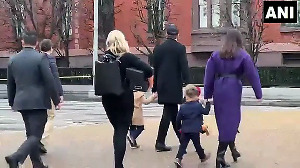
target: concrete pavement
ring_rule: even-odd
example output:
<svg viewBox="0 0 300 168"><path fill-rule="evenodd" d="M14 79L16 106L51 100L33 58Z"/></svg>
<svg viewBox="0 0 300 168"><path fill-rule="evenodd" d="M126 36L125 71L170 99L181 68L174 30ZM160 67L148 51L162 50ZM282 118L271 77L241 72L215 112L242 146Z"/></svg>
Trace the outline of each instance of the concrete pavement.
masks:
<svg viewBox="0 0 300 168"><path fill-rule="evenodd" d="M237 144L238 148L242 154L242 157L238 163L232 163L232 168L299 168L300 162L299 158L300 154L300 127L299 123L300 117L299 109L289 108L276 108L246 107L243 111L243 117L240 129L240 133L237 138ZM98 125L80 126L72 126L56 129L49 142L49 154L44 157L45 162L52 168L113 168L112 127L106 123ZM154 150L154 144L157 132L159 118L148 118L146 120L146 130L137 141L142 145L141 149L133 150L128 148L125 160L125 168L165 168L174 167L173 162L175 156L178 148L178 141L175 137L173 131L170 132L166 143L174 147L172 152L164 153L156 153ZM202 144L205 150L212 153L212 158L206 163L200 163L194 150L190 143L188 153L185 157L183 162L185 168L213 168L215 155L217 144L217 130L213 114L205 117L205 123L210 126L211 136L202 136ZM5 133L0 135L0 168L6 167L4 160L4 156L16 150L24 138L24 133ZM230 156L230 152L227 152L227 161L232 162ZM30 168L30 163L26 161L25 168Z"/></svg>

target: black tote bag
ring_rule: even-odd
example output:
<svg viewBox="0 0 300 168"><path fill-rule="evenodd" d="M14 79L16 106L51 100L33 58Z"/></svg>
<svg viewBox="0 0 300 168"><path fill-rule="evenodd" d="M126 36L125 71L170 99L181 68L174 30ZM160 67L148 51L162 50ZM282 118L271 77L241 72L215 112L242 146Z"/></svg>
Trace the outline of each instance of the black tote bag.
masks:
<svg viewBox="0 0 300 168"><path fill-rule="evenodd" d="M117 59L116 61L110 62L101 62L97 61L95 64L95 83L94 87L95 91L95 95L101 96L110 94L117 95L117 96L122 94L124 91L122 84L121 76L120 71L119 65L120 63Z"/></svg>
<svg viewBox="0 0 300 168"><path fill-rule="evenodd" d="M148 91L149 85L148 81L145 80L145 76L143 72L143 71L138 70L133 68L127 68L126 71L126 79L129 81L130 89L133 90L139 91L146 92Z"/></svg>

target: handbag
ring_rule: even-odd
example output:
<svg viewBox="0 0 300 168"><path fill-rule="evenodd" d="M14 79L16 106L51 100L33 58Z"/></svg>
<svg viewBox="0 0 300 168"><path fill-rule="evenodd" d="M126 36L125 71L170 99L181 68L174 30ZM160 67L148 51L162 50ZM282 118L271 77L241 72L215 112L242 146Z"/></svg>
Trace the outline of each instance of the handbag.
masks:
<svg viewBox="0 0 300 168"><path fill-rule="evenodd" d="M147 92L149 87L149 83L145 78L144 72L133 68L126 68L126 78L129 82L129 86L131 90L141 91L143 92Z"/></svg>
<svg viewBox="0 0 300 168"><path fill-rule="evenodd" d="M121 95L124 91L124 90L121 78L120 69L119 64L120 66L120 61L116 56L108 54L105 54L101 60L102 61L96 61L95 64L95 83L94 87L95 91L95 95L99 96L106 95L117 95L117 96Z"/></svg>

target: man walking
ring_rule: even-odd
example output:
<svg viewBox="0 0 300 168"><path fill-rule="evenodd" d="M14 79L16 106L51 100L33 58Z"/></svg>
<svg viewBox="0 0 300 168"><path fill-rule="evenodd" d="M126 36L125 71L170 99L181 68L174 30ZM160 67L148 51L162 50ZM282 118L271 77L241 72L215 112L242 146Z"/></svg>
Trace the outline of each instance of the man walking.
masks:
<svg viewBox="0 0 300 168"><path fill-rule="evenodd" d="M154 86L152 91L158 93L158 104L164 104L163 114L161 119L157 138L155 147L158 152L166 151L170 151L172 148L165 145L165 141L171 120L172 122L173 128L178 138L180 138L180 134L176 128L176 119L178 111L178 104L182 103L183 97L182 89L184 84L188 83L189 79L189 72L185 46L177 42L178 33L178 29L174 24L170 24L167 28L167 40L162 44L154 48Z"/></svg>
<svg viewBox="0 0 300 168"><path fill-rule="evenodd" d="M19 111L23 118L25 125L27 138L17 151L11 155L4 157L10 168L18 168L20 163L22 165L29 154L32 162L33 168L46 168L41 159L39 149L39 143L41 139L47 119L47 109L51 109L51 99L56 107L60 109L60 100L54 83L54 79L49 67L49 62L46 56L36 51L35 48L37 44L37 37L35 33L31 32L24 34L22 43L23 45L23 50L17 54L11 57L8 66L8 83L7 85L9 105L15 111Z"/></svg>

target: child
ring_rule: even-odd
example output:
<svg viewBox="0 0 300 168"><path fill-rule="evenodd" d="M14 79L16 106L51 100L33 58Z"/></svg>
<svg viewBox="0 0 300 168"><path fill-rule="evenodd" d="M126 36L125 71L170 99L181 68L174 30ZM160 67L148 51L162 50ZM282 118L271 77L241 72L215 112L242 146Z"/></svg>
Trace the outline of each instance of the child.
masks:
<svg viewBox="0 0 300 168"><path fill-rule="evenodd" d="M208 126L203 124L202 127L202 129L200 133L203 134L205 133L208 137L210 134L208 128ZM200 97L201 95L201 88L200 87L196 87L196 88L198 92L199 102L203 104L204 104L204 100L200 98L202 97ZM186 97L184 97L184 102L186 102Z"/></svg>
<svg viewBox="0 0 300 168"><path fill-rule="evenodd" d="M149 104L154 101L157 97L157 94L152 94L149 98L145 98L145 93L140 91L135 91L134 94L134 110L133 114L132 123L130 127L130 133L127 137L128 140L132 149L135 149L141 147L137 144L136 140L140 134L141 134L144 129L144 125L143 112L142 105L145 104Z"/></svg>
<svg viewBox="0 0 300 168"><path fill-rule="evenodd" d="M181 130L181 134L180 145L178 153L176 157L175 163L177 167L182 167L181 162L186 151L186 149L190 140L192 140L193 143L195 147L201 162L204 162L210 158L210 154L205 154L203 149L201 146L199 133L202 132L203 118L203 114L208 116L210 109L210 103L208 102L207 101L206 106L207 107L203 108L202 104L199 103L199 92L195 86L193 85L187 85L185 89L185 93L186 101L183 105L182 104L178 113L176 124L178 130Z"/></svg>

